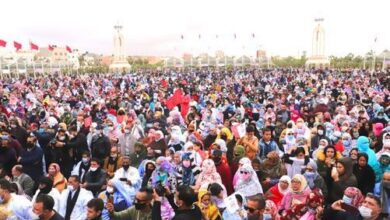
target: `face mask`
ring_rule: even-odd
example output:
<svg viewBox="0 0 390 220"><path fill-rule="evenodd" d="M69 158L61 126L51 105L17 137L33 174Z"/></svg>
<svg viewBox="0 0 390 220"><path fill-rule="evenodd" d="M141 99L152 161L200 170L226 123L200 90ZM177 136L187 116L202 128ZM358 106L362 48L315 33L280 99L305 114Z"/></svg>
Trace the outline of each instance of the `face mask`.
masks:
<svg viewBox="0 0 390 220"><path fill-rule="evenodd" d="M130 130L126 129L125 130L125 134L129 134L130 132Z"/></svg>
<svg viewBox="0 0 390 220"><path fill-rule="evenodd" d="M72 185L68 185L67 188L68 189L70 190L68 191L74 191L74 187Z"/></svg>
<svg viewBox="0 0 390 220"><path fill-rule="evenodd" d="M241 178L245 181L249 179L250 178L250 174L249 173L247 174L241 174Z"/></svg>
<svg viewBox="0 0 390 220"><path fill-rule="evenodd" d="M130 165L124 165L122 166L124 170L128 170L128 169Z"/></svg>
<svg viewBox="0 0 390 220"><path fill-rule="evenodd" d="M106 189L106 191L110 194L112 194L114 192L114 188L113 187L109 187L109 185Z"/></svg>
<svg viewBox="0 0 390 220"><path fill-rule="evenodd" d="M142 203L144 204L138 203L134 203L135 209L138 210L142 210L146 208L146 204Z"/></svg>
<svg viewBox="0 0 390 220"><path fill-rule="evenodd" d="M0 204L3 204L4 203L4 199L0 196Z"/></svg>
<svg viewBox="0 0 390 220"><path fill-rule="evenodd" d="M186 168L190 167L191 163L189 160L184 160L182 163L184 168L185 166Z"/></svg>
<svg viewBox="0 0 390 220"><path fill-rule="evenodd" d="M97 167L92 167L89 169L93 172L95 172L97 169Z"/></svg>
<svg viewBox="0 0 390 220"><path fill-rule="evenodd" d="M348 130L348 127L346 126L342 126L342 131L344 132Z"/></svg>
<svg viewBox="0 0 390 220"><path fill-rule="evenodd" d="M352 198L349 197L345 195L344 194L342 199L345 204L351 205L352 203Z"/></svg>
<svg viewBox="0 0 390 220"><path fill-rule="evenodd" d="M263 220L271 220L272 218L271 214L267 213L264 213L263 216Z"/></svg>
<svg viewBox="0 0 390 220"><path fill-rule="evenodd" d="M315 172L306 171L304 174L305 177L309 178L313 178L315 174Z"/></svg>
<svg viewBox="0 0 390 220"><path fill-rule="evenodd" d="M65 136L61 136L57 138L60 140L61 141L65 140Z"/></svg>
<svg viewBox="0 0 390 220"><path fill-rule="evenodd" d="M89 158L82 158L82 162L85 164L87 164L89 162Z"/></svg>
<svg viewBox="0 0 390 220"><path fill-rule="evenodd" d="M14 124L9 125L12 127L10 128L16 128L18 126Z"/></svg>
<svg viewBox="0 0 390 220"><path fill-rule="evenodd" d="M353 135L356 140L359 136L359 133L355 132L354 131Z"/></svg>
<svg viewBox="0 0 390 220"><path fill-rule="evenodd" d="M364 206L360 206L362 207L358 207L360 208L358 209L360 213L363 218L370 218L372 214L372 210L371 209Z"/></svg>
<svg viewBox="0 0 390 220"><path fill-rule="evenodd" d="M317 132L319 136L320 134L320 136L324 134L324 131L323 130L318 130Z"/></svg>
<svg viewBox="0 0 390 220"><path fill-rule="evenodd" d="M294 137L293 135L287 135L287 139L290 141L292 141Z"/></svg>
<svg viewBox="0 0 390 220"><path fill-rule="evenodd" d="M114 159L117 158L117 154L110 154L110 157Z"/></svg>
<svg viewBox="0 0 390 220"><path fill-rule="evenodd" d="M109 131L113 131L114 130L113 126L109 126L108 129Z"/></svg>

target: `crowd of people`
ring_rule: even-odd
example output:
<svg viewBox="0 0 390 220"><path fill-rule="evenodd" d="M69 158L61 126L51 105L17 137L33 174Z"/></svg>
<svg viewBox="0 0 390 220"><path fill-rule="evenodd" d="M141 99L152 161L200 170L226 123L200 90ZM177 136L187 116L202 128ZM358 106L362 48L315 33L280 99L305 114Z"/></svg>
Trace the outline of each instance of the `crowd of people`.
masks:
<svg viewBox="0 0 390 220"><path fill-rule="evenodd" d="M0 219L85 220L109 219L156 220L247 220L388 219L390 208L390 72L355 69L342 70L266 69L247 69L243 70L187 70L141 71L129 74L95 74L79 76L65 76L55 75L48 77L10 79L0 80Z"/></svg>

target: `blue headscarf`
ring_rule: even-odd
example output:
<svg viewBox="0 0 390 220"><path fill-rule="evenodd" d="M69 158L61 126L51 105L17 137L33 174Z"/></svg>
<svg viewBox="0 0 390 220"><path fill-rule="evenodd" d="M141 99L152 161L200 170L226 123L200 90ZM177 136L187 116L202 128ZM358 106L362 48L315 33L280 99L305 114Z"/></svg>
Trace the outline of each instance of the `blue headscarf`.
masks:
<svg viewBox="0 0 390 220"><path fill-rule="evenodd" d="M135 195L135 191L133 187L125 187L123 183L119 180L115 179L112 180L115 191L113 195L114 203L115 205L123 200L127 201L126 202L127 207L129 207L132 205Z"/></svg>
<svg viewBox="0 0 390 220"><path fill-rule="evenodd" d="M377 160L375 152L369 147L370 143L370 142L368 138L364 136L360 136L357 141L357 145L359 152L364 153L366 153L368 156L368 163L374 170L378 168L379 166L378 160Z"/></svg>

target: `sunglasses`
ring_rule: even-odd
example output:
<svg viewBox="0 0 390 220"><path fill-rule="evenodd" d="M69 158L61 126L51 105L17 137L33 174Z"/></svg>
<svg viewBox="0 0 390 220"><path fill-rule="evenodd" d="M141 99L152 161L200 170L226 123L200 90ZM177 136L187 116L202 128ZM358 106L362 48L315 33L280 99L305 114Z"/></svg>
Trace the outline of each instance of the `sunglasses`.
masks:
<svg viewBox="0 0 390 220"><path fill-rule="evenodd" d="M243 208L251 213L255 212L256 210L253 208L247 206L243 206L245 207Z"/></svg>
<svg viewBox="0 0 390 220"><path fill-rule="evenodd" d="M289 133L286 135L293 135L293 133Z"/></svg>
<svg viewBox="0 0 390 220"><path fill-rule="evenodd" d="M240 174L249 174L249 172L245 171L240 171Z"/></svg>

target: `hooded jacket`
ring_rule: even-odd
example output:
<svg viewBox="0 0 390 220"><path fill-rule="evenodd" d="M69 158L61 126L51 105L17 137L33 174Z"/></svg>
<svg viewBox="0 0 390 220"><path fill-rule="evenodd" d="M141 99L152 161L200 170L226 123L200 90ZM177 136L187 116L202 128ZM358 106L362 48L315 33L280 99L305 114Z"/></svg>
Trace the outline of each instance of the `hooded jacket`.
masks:
<svg viewBox="0 0 390 220"><path fill-rule="evenodd" d="M332 189L330 193L330 198L331 202L341 199L344 194L344 190L348 187L357 187L357 180L354 174L353 173L353 162L351 158L342 158L338 160L338 163L341 163L344 167L344 173L340 175L339 173L339 179L338 181L334 181L332 185Z"/></svg>

